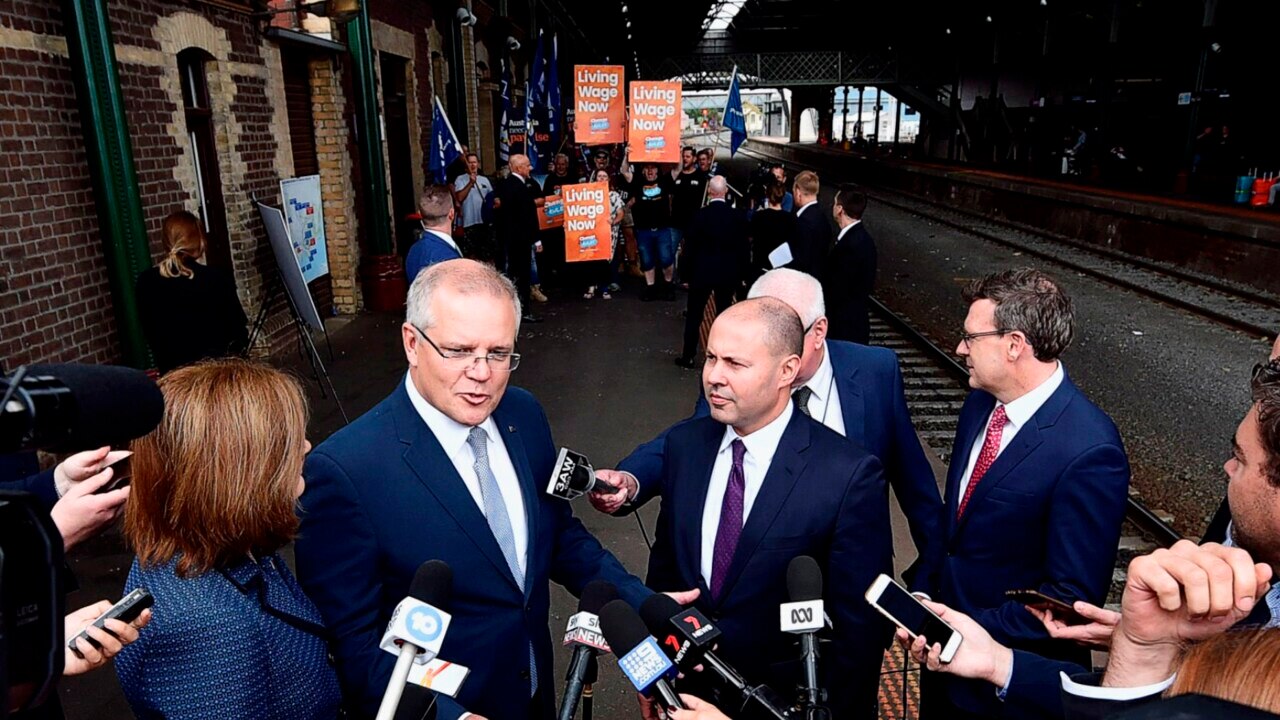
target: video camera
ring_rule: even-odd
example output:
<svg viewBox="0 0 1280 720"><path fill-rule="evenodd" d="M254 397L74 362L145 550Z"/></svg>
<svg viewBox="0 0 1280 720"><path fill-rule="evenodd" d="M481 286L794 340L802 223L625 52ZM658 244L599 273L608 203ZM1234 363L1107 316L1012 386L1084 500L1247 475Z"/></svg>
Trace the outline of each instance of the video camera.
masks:
<svg viewBox="0 0 1280 720"><path fill-rule="evenodd" d="M47 510L33 494L4 489L7 478L0 478L0 713L38 708L50 697L63 670L63 644L65 605L60 578L63 565L63 541ZM123 367L80 365L22 366L10 376L0 378L0 455L35 450L71 452L121 444L149 433L160 421L164 408L163 397L154 381L141 371Z"/></svg>

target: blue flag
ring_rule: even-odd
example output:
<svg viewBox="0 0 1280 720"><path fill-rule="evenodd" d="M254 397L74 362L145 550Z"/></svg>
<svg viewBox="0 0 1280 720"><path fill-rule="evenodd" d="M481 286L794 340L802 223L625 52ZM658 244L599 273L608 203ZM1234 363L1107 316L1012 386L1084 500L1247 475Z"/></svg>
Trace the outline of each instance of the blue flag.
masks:
<svg viewBox="0 0 1280 720"><path fill-rule="evenodd" d="M434 107L428 167L436 183L446 183L446 169L461 156L460 146L441 104L438 95L434 99Z"/></svg>
<svg viewBox="0 0 1280 720"><path fill-rule="evenodd" d="M505 60L501 60L502 67L500 91L502 107L502 112L499 133L499 142L498 155L500 163L507 163L509 159L511 140L508 125L512 113L511 100L511 73L509 64Z"/></svg>
<svg viewBox="0 0 1280 720"><path fill-rule="evenodd" d="M735 65L730 85L724 115L723 125L731 130L730 145L731 158L747 137L745 122L739 88L737 69Z"/></svg>
<svg viewBox="0 0 1280 720"><path fill-rule="evenodd" d="M560 86L558 68L558 37L553 35L550 63L547 75L547 103L548 131L552 147L558 147L561 128L561 105Z"/></svg>
<svg viewBox="0 0 1280 720"><path fill-rule="evenodd" d="M545 107L546 99L546 76L543 52L543 39L540 31L533 62L529 70L529 78L526 87L525 117L527 125L525 152L529 159L533 173L539 173L538 119Z"/></svg>

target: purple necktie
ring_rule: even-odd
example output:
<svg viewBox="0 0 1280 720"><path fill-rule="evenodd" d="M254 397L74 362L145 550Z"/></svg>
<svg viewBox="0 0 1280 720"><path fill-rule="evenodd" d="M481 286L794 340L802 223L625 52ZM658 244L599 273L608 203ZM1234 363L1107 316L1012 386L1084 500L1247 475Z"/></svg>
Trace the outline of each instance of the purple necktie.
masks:
<svg viewBox="0 0 1280 720"><path fill-rule="evenodd" d="M745 453L745 446L740 439L735 439L731 444L733 459L723 500L715 543L710 588L712 599L719 599L742 531L744 520L744 507L745 477L743 469L743 460Z"/></svg>

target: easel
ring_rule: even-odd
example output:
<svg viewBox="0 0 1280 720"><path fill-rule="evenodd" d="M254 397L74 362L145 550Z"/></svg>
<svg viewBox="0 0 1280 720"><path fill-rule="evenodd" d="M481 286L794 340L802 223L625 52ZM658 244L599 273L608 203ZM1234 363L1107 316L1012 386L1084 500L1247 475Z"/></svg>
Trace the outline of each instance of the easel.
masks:
<svg viewBox="0 0 1280 720"><path fill-rule="evenodd" d="M313 340L308 324L303 318L294 298L285 286L282 270L277 262L276 272L270 281L249 337L249 347L253 347L262 333L271 308L282 287L289 307L291 321L297 334L300 354L306 357L311 366L313 375L318 383L322 398L328 398L330 393L346 425L350 421L342 405L327 369ZM330 362L335 361L327 329L321 319L320 325L330 357ZM270 207L259 201L254 194L250 196L253 202L264 207Z"/></svg>

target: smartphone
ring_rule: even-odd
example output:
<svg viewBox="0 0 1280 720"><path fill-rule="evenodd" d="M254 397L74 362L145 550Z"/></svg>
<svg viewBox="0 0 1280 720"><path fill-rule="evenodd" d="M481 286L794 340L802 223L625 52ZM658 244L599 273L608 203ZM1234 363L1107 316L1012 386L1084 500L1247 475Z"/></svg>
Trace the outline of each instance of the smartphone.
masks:
<svg viewBox="0 0 1280 720"><path fill-rule="evenodd" d="M1069 625L1086 624L1092 621L1078 613L1070 604L1032 589L1007 590L1005 595L1010 599L1018 602L1030 608L1045 610L1052 610L1056 618Z"/></svg>
<svg viewBox="0 0 1280 720"><path fill-rule="evenodd" d="M130 484L132 474L131 463L132 453L107 466L113 469L113 476L108 482L94 492L94 494L101 494L113 491L124 487Z"/></svg>
<svg viewBox="0 0 1280 720"><path fill-rule="evenodd" d="M953 659L962 641L962 635L930 610L918 599L887 575L880 574L865 594L867 601L887 618L908 632L913 639L922 635L927 638L930 645L937 643L942 645L940 661L946 664Z"/></svg>
<svg viewBox="0 0 1280 720"><path fill-rule="evenodd" d="M128 594L97 618L90 625L105 630L105 621L109 619L116 619L129 624L138 617L143 610L151 607L154 603L154 597L144 588L138 588ZM100 647L96 641L88 635L87 628L68 641L68 647L80 657L80 652L76 646L78 639L96 648Z"/></svg>

